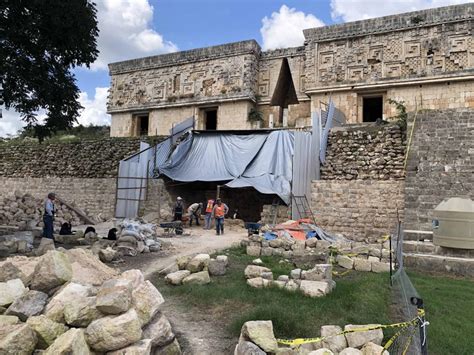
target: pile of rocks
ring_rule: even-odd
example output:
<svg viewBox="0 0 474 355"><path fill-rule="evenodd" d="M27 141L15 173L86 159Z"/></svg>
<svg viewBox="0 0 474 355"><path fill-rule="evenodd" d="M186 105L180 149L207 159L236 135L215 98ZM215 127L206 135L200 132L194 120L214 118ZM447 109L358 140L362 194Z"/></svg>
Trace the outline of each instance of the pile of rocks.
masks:
<svg viewBox="0 0 474 355"><path fill-rule="evenodd" d="M0 224L3 224L11 226L17 226L21 230L31 230L35 227L42 227L43 204L44 202L42 199L36 198L29 194L25 194L20 191L16 191L13 195L0 199ZM71 225L76 226L81 224L81 219L76 213L65 206L65 205L57 201L56 206L56 212L54 224L56 229L59 229L64 222L69 222Z"/></svg>
<svg viewBox="0 0 474 355"><path fill-rule="evenodd" d="M273 331L273 325L271 321L250 321L245 323L242 327L239 341L234 351L234 355L241 355L252 354L256 355L275 354L297 355L301 354L314 355L390 355L381 345L383 338L383 329L365 330L341 334L343 331L341 327L332 325L322 326L321 333L322 341L304 344L298 349L294 349L287 347L279 347ZM375 328L380 325L346 325L344 331L354 331L354 329L363 329L368 327Z"/></svg>
<svg viewBox="0 0 474 355"><path fill-rule="evenodd" d="M284 236L279 237L273 240L266 240L261 236L255 235L241 241L241 245L245 247L247 255L256 256L277 256L289 259L307 256L323 260L329 260L331 252L338 254L336 261L341 267L363 271L383 272L389 271L390 267L389 261L390 255L389 242L381 239L375 243L370 243L347 241L338 241L334 243L313 238L303 241ZM350 257L345 255L358 255Z"/></svg>
<svg viewBox="0 0 474 355"><path fill-rule="evenodd" d="M193 284L198 284L202 285L210 283L210 276L220 276L225 275L228 264L228 257L225 255L218 255L215 259L211 258L209 254L199 254L193 257L187 256L178 258L175 263L172 264L160 271L160 274L165 277L166 282L172 285Z"/></svg>
<svg viewBox="0 0 474 355"><path fill-rule="evenodd" d="M142 273L138 270L130 270L113 277L100 271L110 269L96 259L88 264L81 260L78 269L78 258L85 257L79 253L69 255L58 251L50 251L37 260L31 276L23 274L24 268L15 267L12 259L7 267L4 263L1 268L0 299L0 353L13 354L30 354L37 350L44 350L43 354L88 354L92 352L114 354L151 354L181 354L180 348L169 322L160 311L160 307L164 300L161 294L149 281L145 281ZM99 273L101 277L91 278L93 272Z"/></svg>
<svg viewBox="0 0 474 355"><path fill-rule="evenodd" d="M248 265L244 272L248 285L257 288L261 288L273 286L290 291L296 291L298 290L306 296L311 297L321 297L331 292L336 287L336 283L332 279L332 265L328 264L317 264L312 269L308 270L295 269L290 272L290 275L281 275L274 281L272 270L263 266L255 265Z"/></svg>
<svg viewBox="0 0 474 355"><path fill-rule="evenodd" d="M143 223L137 220L132 220L124 219L119 225L119 229L117 233L117 240L115 244L115 249L123 255L135 256L140 253L156 252L161 249L161 244L157 239L156 225L151 223Z"/></svg>

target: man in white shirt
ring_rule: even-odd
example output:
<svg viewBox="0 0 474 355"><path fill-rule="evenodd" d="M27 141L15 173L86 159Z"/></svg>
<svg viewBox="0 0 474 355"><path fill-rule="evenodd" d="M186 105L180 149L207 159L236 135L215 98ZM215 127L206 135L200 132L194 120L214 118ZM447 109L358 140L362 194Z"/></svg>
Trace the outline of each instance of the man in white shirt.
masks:
<svg viewBox="0 0 474 355"><path fill-rule="evenodd" d="M47 198L44 204L44 208L43 223L44 221L43 236L44 238L53 239L54 227L53 225L55 210L54 202L55 198L55 194L53 193L49 193Z"/></svg>

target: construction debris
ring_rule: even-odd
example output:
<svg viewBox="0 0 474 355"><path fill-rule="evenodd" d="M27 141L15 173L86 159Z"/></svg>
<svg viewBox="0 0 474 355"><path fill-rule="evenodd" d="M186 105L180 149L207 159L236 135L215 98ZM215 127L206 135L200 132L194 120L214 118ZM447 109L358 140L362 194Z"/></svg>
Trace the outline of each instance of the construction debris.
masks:
<svg viewBox="0 0 474 355"><path fill-rule="evenodd" d="M6 308L5 314L0 320L0 353L33 353L35 349L44 350L44 354L73 353L88 354L92 351L96 352L116 354L138 354L166 352L169 347L173 347L173 354L182 354L170 324L159 308L164 301L160 293L149 281L145 281L142 273L138 270L129 270L120 275L100 262L96 257L80 249L75 249L74 253L55 251L50 251L38 258L28 258L28 263L35 263L34 267L22 268L26 261L22 258L10 258L0 264L0 271L8 262L9 271L1 276L7 281L0 283L1 305ZM34 269L34 278L25 278L24 271L28 274ZM96 274L91 278L82 274Z"/></svg>

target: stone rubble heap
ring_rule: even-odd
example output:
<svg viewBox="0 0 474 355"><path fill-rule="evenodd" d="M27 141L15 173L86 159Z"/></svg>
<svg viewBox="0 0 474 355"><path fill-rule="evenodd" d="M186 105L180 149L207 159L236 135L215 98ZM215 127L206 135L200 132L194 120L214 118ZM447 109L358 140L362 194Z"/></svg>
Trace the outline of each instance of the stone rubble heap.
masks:
<svg viewBox="0 0 474 355"><path fill-rule="evenodd" d="M228 265L228 257L225 255L220 255L213 259L207 254L199 254L193 257L189 256L184 256L175 260L177 261L160 271L160 275L165 276L165 281L172 285L195 284L203 285L210 283L210 276L220 276L225 275Z"/></svg>
<svg viewBox="0 0 474 355"><path fill-rule="evenodd" d="M376 243L370 243L347 241L338 241L334 243L313 238L303 241L283 236L273 240L265 240L263 236L254 235L240 242L246 249L246 253L251 256L276 256L291 259L307 256L328 261L332 251L336 251L337 255L336 259L336 263L340 266L347 269L354 269L358 271L387 272L390 268L390 250L389 242L381 239Z"/></svg>
<svg viewBox="0 0 474 355"><path fill-rule="evenodd" d="M279 347L273 331L273 326L272 321L250 321L245 323L242 327L239 341L235 348L234 355L245 355L250 354L257 355L274 354L297 355L364 355L389 355L388 351L384 350L381 345L384 335L382 329L378 329L365 331L358 331L341 335L343 330L340 326L331 325L321 326L321 336L326 338L319 342L308 343L301 345L299 349L287 347ZM358 329L363 329L367 327L378 327L377 323L368 325L345 325L344 331Z"/></svg>
<svg viewBox="0 0 474 355"><path fill-rule="evenodd" d="M317 264L312 269L308 270L295 269L291 271L290 275L280 275L275 281L271 269L257 265L248 265L244 271L245 276L247 280L248 285L255 288L261 288L273 286L290 291L296 291L298 290L306 296L311 297L321 297L331 292L336 287L336 283L332 279L332 265L328 264ZM253 261L259 264L259 262Z"/></svg>
<svg viewBox="0 0 474 355"><path fill-rule="evenodd" d="M61 354L90 354L95 353L120 354L182 354L169 321L159 310L164 300L161 294L149 281L145 281L140 270L128 270L119 275L84 250L71 252L50 251L33 261L11 257L1 264L0 272L0 354L31 354L37 350L46 355ZM34 269L30 266L31 262L35 263Z"/></svg>
<svg viewBox="0 0 474 355"><path fill-rule="evenodd" d="M20 191L16 191L13 195L0 199L0 224L12 226L17 226L19 230L31 230L37 227L42 227L43 225L42 219L43 211L43 200L32 196L31 194L25 194ZM81 224L81 219L76 213L65 206L65 205L57 201L56 206L56 212L54 224L56 230L65 222L69 222L71 225L76 226Z"/></svg>

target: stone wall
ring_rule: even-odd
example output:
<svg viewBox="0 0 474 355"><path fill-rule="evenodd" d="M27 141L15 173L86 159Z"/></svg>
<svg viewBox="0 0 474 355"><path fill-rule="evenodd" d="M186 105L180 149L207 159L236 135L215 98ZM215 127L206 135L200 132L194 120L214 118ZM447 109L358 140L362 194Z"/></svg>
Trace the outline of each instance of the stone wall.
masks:
<svg viewBox="0 0 474 355"><path fill-rule="evenodd" d="M321 180L312 182L312 195L311 204L318 225L330 233L340 233L350 240L374 242L383 235L394 232L397 224L397 214L403 219L404 197L404 181L396 181L357 180L349 181L325 181Z"/></svg>
<svg viewBox="0 0 474 355"><path fill-rule="evenodd" d="M405 190L405 229L426 230L431 230L432 211L444 198L455 197L468 197L474 200L474 111L470 109L457 109L459 110L427 111L419 113L416 119L413 137L409 152ZM411 114L409 129L410 130L415 116Z"/></svg>
<svg viewBox="0 0 474 355"><path fill-rule="evenodd" d="M84 140L65 143L45 143L41 144L28 142L14 143L0 143L0 177L46 177L50 176L59 177L93 178L116 177L119 160L139 151L140 139L126 139L108 138L106 139ZM161 137L154 140L159 141ZM150 144L154 141L150 139Z"/></svg>
<svg viewBox="0 0 474 355"><path fill-rule="evenodd" d="M348 126L335 128L331 130L329 137L325 164L321 166L321 180L365 180L369 179L380 180L399 180L404 178L403 166L405 150L404 139L404 133L398 125L394 124L378 126L374 124L360 126Z"/></svg>
<svg viewBox="0 0 474 355"><path fill-rule="evenodd" d="M82 178L60 177L46 177L36 178L32 177L16 178L0 177L0 196L4 197L13 196L15 191L20 191L24 193L29 193L35 197L44 199L49 192L55 192L67 202L75 205L82 209L89 217L98 217L104 220L113 217L115 206L116 178Z"/></svg>

